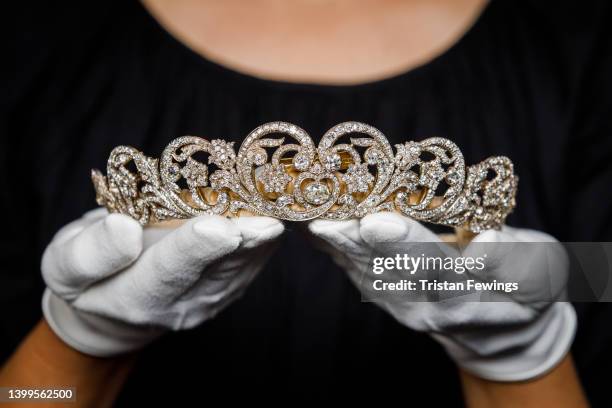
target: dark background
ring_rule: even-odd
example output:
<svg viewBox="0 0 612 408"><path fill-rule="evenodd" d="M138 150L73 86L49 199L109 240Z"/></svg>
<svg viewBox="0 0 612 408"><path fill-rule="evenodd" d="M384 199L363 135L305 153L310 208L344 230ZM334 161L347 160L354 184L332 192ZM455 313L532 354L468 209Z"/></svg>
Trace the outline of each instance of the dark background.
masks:
<svg viewBox="0 0 612 408"><path fill-rule="evenodd" d="M28 3L3 15L12 32L5 37L8 59L4 61L0 99L0 203L5 225L0 259L0 360L6 358L40 317L40 298L43 288L39 267L41 252L59 227L95 206L89 172L92 167L104 168L110 150L118 144L129 144L156 156L171 139L186 134L240 141L251 129L266 121L283 120L302 126L317 140L326 129L344 120L358 120L377 126L394 143L434 136L448 137L460 146L469 164L502 153L512 158L520 178L518 205L508 224L546 231L563 241L610 241L612 237L612 159L611 12L609 2L493 1L468 33L451 48L428 64L392 78L357 86L324 86L265 81L229 70L192 52L165 31L136 1L64 4ZM343 272L307 242L302 225L289 224L279 251L242 299L197 330L169 335L144 352L117 405L197 401L274 400L291 401L340 397L344 402L401 399L406 404L422 400L447 406L462 405L456 368L432 339L403 327L372 304L363 303ZM595 406L609 406L609 370L612 365L612 307L608 304L578 304L579 328L573 352L585 388Z"/></svg>

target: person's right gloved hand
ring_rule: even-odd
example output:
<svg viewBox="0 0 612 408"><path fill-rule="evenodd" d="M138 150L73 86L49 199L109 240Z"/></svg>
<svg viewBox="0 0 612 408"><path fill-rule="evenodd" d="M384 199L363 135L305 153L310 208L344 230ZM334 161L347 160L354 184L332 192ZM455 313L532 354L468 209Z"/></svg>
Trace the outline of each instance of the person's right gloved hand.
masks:
<svg viewBox="0 0 612 408"><path fill-rule="evenodd" d="M86 354L103 357L129 352L144 346L166 331L191 328L211 318L241 295L266 262L272 249L272 241L285 230L281 221L267 217L246 217L230 219L219 216L202 216L189 220L176 229L153 227L142 228L138 222L127 216L119 214L109 214L104 210L94 210L64 227L57 233L46 249L42 261L42 275L48 287L43 297L43 311L48 324L65 343Z"/></svg>

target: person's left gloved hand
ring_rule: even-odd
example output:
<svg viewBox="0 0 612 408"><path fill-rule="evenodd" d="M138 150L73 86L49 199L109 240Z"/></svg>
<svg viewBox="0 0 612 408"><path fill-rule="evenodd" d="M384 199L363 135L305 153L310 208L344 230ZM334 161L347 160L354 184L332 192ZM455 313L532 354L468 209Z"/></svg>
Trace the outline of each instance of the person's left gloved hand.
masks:
<svg viewBox="0 0 612 408"><path fill-rule="evenodd" d="M429 333L444 346L448 353L460 367L482 378L499 381L517 381L530 379L543 374L555 367L566 355L572 342L576 327L576 316L571 304L559 301L564 294L564 284L568 271L567 256L562 247L553 237L537 231L504 227L500 231L490 230L477 235L465 249L463 256L479 257L485 246L478 243L488 243L486 268L476 273L481 281L508 281L513 278L521 282L519 291L510 295L502 294L501 301L491 302L470 301L452 297L436 302L408 297L377 302L402 324L415 330ZM385 212L369 215L359 220L338 221L316 220L308 224L311 232L324 241L324 246L336 263L344 269L366 298L373 299L381 295L373 290L372 282L381 277L368 271L373 250L380 248L380 243L391 243L396 249L402 244L411 257L432 256L446 257L449 253L438 236L417 221L396 213ZM504 246L493 243L549 243L544 245L523 245L519 262L508 255ZM435 243L429 246L412 244L426 242ZM433 253L422 254L426 247ZM550 272L557 275L551 280Z"/></svg>

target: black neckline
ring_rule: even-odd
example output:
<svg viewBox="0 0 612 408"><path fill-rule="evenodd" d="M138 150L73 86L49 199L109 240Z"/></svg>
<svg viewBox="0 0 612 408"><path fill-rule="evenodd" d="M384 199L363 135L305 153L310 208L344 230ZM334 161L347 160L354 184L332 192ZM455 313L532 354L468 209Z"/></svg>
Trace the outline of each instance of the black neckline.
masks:
<svg viewBox="0 0 612 408"><path fill-rule="evenodd" d="M140 12L149 25L162 40L167 42L173 48L201 67L215 72L225 77L229 80L236 81L243 85L252 85L262 87L271 87L276 89L316 91L325 92L349 92L363 90L374 90L393 86L418 76L438 65L443 64L454 55L462 50L482 29L491 11L494 0L490 0L482 9L470 27L465 30L452 45L426 62L418 65L405 71L382 79L353 84L328 84L279 80L258 77L258 76L237 70L215 61L198 52L180 40L164 27L146 7L139 0L138 3Z"/></svg>

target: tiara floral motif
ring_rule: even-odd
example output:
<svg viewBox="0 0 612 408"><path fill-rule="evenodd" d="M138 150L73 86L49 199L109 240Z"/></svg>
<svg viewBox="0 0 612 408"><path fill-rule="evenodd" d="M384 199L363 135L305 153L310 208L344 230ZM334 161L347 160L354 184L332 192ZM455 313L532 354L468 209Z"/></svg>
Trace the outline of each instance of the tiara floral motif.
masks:
<svg viewBox="0 0 612 408"><path fill-rule="evenodd" d="M193 136L178 137L167 146L159 159L151 158L131 147L119 146L112 150L108 161L106 177L99 170L91 170L98 204L113 212L129 215L144 225L168 219L184 219L206 214L237 216L249 213L269 216L290 221L302 221L318 218L333 220L360 218L368 214L383 211L398 211L417 220L465 229L476 233L501 226L514 207L518 179L513 170L513 164L506 156L490 157L477 165L466 167L463 155L455 144L447 139L436 137L417 142L411 141L395 145L395 154L386 137L377 128L358 122L342 122L326 132L317 147L306 132L298 126L283 122L273 122L259 126L248 135L235 154L234 143L218 139L208 140Z"/></svg>

